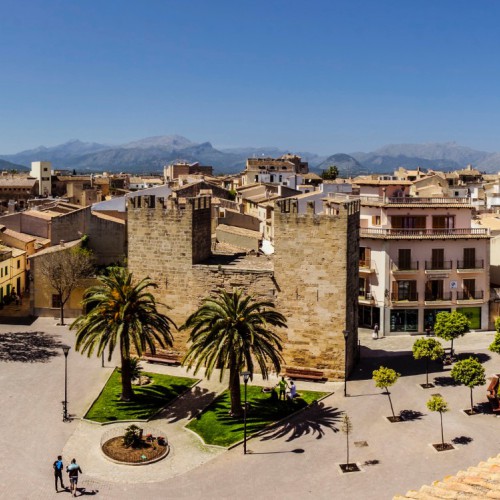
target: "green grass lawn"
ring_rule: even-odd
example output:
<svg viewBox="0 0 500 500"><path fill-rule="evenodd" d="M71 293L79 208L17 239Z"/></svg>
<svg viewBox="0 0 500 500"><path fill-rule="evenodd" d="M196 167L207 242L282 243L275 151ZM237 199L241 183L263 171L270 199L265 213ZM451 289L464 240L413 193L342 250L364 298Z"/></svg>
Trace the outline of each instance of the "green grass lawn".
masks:
<svg viewBox="0 0 500 500"><path fill-rule="evenodd" d="M230 396L229 391L225 391L198 417L189 422L187 427L201 436L205 443L222 446L229 446L243 439L243 418L235 419L229 415L230 407ZM300 396L293 401L271 401L270 393L262 393L262 387L254 386L248 386L247 399L250 404L250 408L247 415L247 436L254 434L268 425L292 414L328 394L327 392L299 391ZM243 399L245 386L241 385L241 393Z"/></svg>
<svg viewBox="0 0 500 500"><path fill-rule="evenodd" d="M132 402L126 402L120 401L121 389L121 373L115 369L100 395L86 414L84 418L99 422L106 422L120 420L146 419L150 417L180 394L196 383L198 379L187 378L144 372L141 374L151 377L153 383L144 387L133 386L135 398Z"/></svg>

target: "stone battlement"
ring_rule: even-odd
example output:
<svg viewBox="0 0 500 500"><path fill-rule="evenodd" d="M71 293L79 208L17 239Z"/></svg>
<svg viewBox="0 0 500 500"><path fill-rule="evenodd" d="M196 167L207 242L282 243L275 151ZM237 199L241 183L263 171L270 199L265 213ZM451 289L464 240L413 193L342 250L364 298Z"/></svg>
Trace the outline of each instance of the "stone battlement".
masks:
<svg viewBox="0 0 500 500"><path fill-rule="evenodd" d="M171 211L187 211L206 210L211 208L211 196L199 196L191 198L178 198L175 193L166 199L164 196L148 195L133 197L128 199L128 209L155 209Z"/></svg>

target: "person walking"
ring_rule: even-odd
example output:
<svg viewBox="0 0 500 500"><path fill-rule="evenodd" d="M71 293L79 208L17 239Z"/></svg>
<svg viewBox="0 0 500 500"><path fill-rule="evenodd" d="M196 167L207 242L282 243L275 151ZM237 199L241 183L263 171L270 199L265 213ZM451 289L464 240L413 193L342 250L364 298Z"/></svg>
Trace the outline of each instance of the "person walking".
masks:
<svg viewBox="0 0 500 500"><path fill-rule="evenodd" d="M282 376L281 379L278 384L279 392L279 400L283 399L285 402L286 398L286 391L288 387L288 385L286 381L284 376Z"/></svg>
<svg viewBox="0 0 500 500"><path fill-rule="evenodd" d="M67 473L68 472L70 484L70 490L73 496L76 497L78 478L78 473L83 473L80 467L76 462L76 458L73 458L70 465L66 469Z"/></svg>
<svg viewBox="0 0 500 500"><path fill-rule="evenodd" d="M379 327L379 326L376 322L373 329L372 338L374 339L378 339Z"/></svg>
<svg viewBox="0 0 500 500"><path fill-rule="evenodd" d="M296 399L297 395L296 387L293 381L291 381L290 389L289 392L289 396L290 400Z"/></svg>
<svg viewBox="0 0 500 500"><path fill-rule="evenodd" d="M57 493L58 491L58 479L59 479L61 487L64 491L66 489L63 483L62 473L63 471L63 464L62 457L63 456L59 455L56 460L53 464L54 475L55 479L55 489Z"/></svg>

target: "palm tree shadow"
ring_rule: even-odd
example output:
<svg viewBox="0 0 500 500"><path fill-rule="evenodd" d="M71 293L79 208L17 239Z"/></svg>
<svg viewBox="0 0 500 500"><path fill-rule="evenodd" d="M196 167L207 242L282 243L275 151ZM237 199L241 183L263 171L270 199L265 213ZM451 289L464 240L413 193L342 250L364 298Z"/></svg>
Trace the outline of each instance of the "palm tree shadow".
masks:
<svg viewBox="0 0 500 500"><path fill-rule="evenodd" d="M191 391L166 408L155 417L168 420L169 423L174 423L184 419L191 419L196 417L201 413L201 409L209 405L216 398L217 393L197 385L191 389Z"/></svg>
<svg viewBox="0 0 500 500"><path fill-rule="evenodd" d="M334 432L338 432L339 428L335 425L339 422L343 412L335 408L325 406L324 403L318 403L313 405L309 408L284 422L278 423L270 427L261 433L261 441L280 439L286 437L286 441L289 442L306 435L315 435L317 439L321 439L325 434L325 429L330 429Z"/></svg>
<svg viewBox="0 0 500 500"><path fill-rule="evenodd" d="M0 362L16 362L31 363L40 362L44 363L50 361L51 358L62 355L61 348L63 344L54 336L40 331L28 331L26 332L9 332L0 334Z"/></svg>

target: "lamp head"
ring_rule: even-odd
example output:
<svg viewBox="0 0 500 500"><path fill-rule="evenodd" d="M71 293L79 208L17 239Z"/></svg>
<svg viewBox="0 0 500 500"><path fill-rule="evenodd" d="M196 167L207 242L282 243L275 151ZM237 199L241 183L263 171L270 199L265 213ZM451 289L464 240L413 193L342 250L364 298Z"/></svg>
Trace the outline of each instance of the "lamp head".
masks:
<svg viewBox="0 0 500 500"><path fill-rule="evenodd" d="M346 341L347 340L349 335L349 331L347 330L343 330L343 334Z"/></svg>
<svg viewBox="0 0 500 500"><path fill-rule="evenodd" d="M251 372L247 371L243 371L241 375L243 376L244 383L246 384L250 378L251 376Z"/></svg>
<svg viewBox="0 0 500 500"><path fill-rule="evenodd" d="M70 348L69 346L62 346L62 349L65 357L67 357L69 352Z"/></svg>

